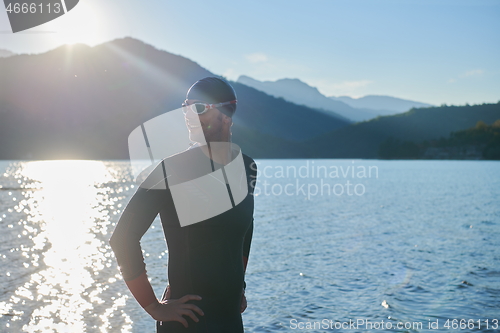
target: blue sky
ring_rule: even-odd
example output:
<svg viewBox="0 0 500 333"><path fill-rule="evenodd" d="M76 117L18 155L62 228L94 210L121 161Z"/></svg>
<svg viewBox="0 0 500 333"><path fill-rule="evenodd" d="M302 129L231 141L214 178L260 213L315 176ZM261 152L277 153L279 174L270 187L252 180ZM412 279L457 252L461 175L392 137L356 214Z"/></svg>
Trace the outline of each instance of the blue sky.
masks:
<svg viewBox="0 0 500 333"><path fill-rule="evenodd" d="M369 94L388 95L439 105L443 103L457 105L500 101L500 0L313 0L305 1L279 0L229 1L223 0L209 1L187 0L179 1L157 0L139 1L117 0L80 0L79 4L67 14L53 21L18 34L12 34L5 10L0 10L0 47L19 53L38 53L54 48L63 43L83 42L94 45L125 36L135 37L164 50L190 58L209 70L233 80L243 74L261 80L274 80L282 78L298 78L315 87L328 96L347 95L357 97Z"/></svg>

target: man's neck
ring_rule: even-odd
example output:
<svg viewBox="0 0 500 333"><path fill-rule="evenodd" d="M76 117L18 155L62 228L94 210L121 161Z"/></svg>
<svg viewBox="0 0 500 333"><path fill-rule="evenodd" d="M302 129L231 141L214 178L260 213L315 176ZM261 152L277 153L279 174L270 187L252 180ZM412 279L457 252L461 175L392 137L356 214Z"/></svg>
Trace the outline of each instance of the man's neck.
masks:
<svg viewBox="0 0 500 333"><path fill-rule="evenodd" d="M206 156L210 158L216 163L223 165L227 165L233 158L232 147L231 140L227 141L221 142L207 142L207 145L201 146L202 151Z"/></svg>

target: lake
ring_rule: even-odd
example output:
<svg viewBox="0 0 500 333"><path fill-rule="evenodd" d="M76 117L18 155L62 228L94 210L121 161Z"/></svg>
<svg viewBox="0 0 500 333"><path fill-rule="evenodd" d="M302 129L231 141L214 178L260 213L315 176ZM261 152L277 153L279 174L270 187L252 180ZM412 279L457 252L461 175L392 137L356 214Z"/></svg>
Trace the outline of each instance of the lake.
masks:
<svg viewBox="0 0 500 333"><path fill-rule="evenodd" d="M499 331L500 324L500 161L392 161L370 160L257 160L259 175L255 191L255 228L246 277L248 306L243 318L246 332L306 331L325 332L336 330L353 332L382 331L407 332L440 331ZM121 213L136 188L127 161L0 161L0 332L154 332L154 322L133 299L121 277L108 240ZM166 274L168 253L158 218L142 240L149 277L159 298L168 281Z"/></svg>

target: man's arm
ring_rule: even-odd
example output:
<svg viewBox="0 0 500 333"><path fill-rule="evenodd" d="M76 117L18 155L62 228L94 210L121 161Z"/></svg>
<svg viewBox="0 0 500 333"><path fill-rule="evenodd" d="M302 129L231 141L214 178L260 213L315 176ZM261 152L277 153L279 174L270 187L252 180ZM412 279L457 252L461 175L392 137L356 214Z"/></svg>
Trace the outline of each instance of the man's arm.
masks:
<svg viewBox="0 0 500 333"><path fill-rule="evenodd" d="M253 233L253 223L254 225L253 218L251 224L249 227L245 235L244 241L243 244L243 260L244 272L246 272L246 269L248 261L250 249Z"/></svg>
<svg viewBox="0 0 500 333"><path fill-rule="evenodd" d="M168 190L148 190L140 187L136 192L125 209L117 224L110 240L110 244L114 252L123 277L129 289L136 300L155 320L164 321L179 321L187 328L187 322L183 316L188 316L197 322L198 320L193 311L203 315L202 311L196 306L192 304L184 304L190 300L200 300L200 296L192 295L187 295L178 300L171 300L165 303L158 302L147 276L140 240L149 228L163 206L171 204L167 209L175 209Z"/></svg>
<svg viewBox="0 0 500 333"><path fill-rule="evenodd" d="M245 274L248 262L251 243L253 235L254 221L253 217L251 223L245 235L243 243L243 262L244 272ZM250 174L249 180L250 180L249 188L249 192L253 197L254 190L256 185L257 177L257 166L254 160L250 158L249 169L245 170ZM247 303L245 295L246 283L244 279L243 284L243 290L242 301L240 310L243 314L247 306Z"/></svg>
<svg viewBox="0 0 500 333"><path fill-rule="evenodd" d="M116 226L110 241L110 245L114 252L123 277L132 293L141 306L145 307L152 303L157 301L152 288L147 278L144 260L140 244L140 240L144 234L149 228L157 215L159 211L158 203L160 195L159 191L149 191L143 188L139 188L133 196L123 212Z"/></svg>
<svg viewBox="0 0 500 333"><path fill-rule="evenodd" d="M247 266L250 249L251 242L253 233L253 218L250 226L245 235L244 241L243 244L243 261L244 273L246 272L246 268ZM247 282L243 281L243 290L242 301L240 309L240 311L242 314L245 310L247 306L246 296L245 295L246 283Z"/></svg>
<svg viewBox="0 0 500 333"><path fill-rule="evenodd" d="M245 273L248 261L250 249L253 234L254 222L253 217L251 223L246 233L243 243L243 261L244 271ZM249 172L249 181L250 179L249 188L249 193L253 196L256 185L257 179L257 164L253 159L249 158L250 159L249 168L245 171ZM244 281L244 288L246 288L246 284ZM253 197L252 202L253 204ZM253 212L253 206L252 209Z"/></svg>

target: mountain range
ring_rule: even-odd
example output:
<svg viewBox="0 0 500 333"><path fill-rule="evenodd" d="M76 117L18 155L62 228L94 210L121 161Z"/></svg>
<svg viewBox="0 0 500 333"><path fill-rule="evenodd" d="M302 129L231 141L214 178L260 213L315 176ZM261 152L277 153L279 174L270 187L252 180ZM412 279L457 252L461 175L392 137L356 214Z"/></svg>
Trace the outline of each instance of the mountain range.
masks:
<svg viewBox="0 0 500 333"><path fill-rule="evenodd" d="M33 55L16 55L6 58L0 58L0 121L0 159L128 159L127 137L133 129L149 119L179 107L184 100L188 89L197 79L215 75L189 59L157 49L136 39L123 38L92 47L81 44L60 47L45 53ZM238 108L234 118L234 140L247 152L255 156L290 157L298 155L294 147L297 143L351 124L344 119L267 95L243 84L233 83L238 97Z"/></svg>
<svg viewBox="0 0 500 333"><path fill-rule="evenodd" d="M390 138L418 143L449 137L451 133L470 128L476 125L477 121L482 121L490 125L500 118L500 102L495 104L487 104L468 106L447 106L413 109L407 112L391 116L383 116L366 122L358 123L316 137L303 143L305 147L309 147L306 156L316 158L380 158L379 152L380 144Z"/></svg>
<svg viewBox="0 0 500 333"><path fill-rule="evenodd" d="M65 46L40 54L19 54L0 59L0 159L128 159L127 139L130 132L142 123L156 116L180 107L191 84L204 77L215 75L190 59L161 50L132 38L123 38L92 47L80 44ZM233 119L233 141L239 145L245 153L255 158L377 158L379 144L391 136L401 140L426 140L448 135L453 131L469 128L481 119L489 124L500 117L500 104L454 107L433 107L413 109L405 113L392 116L383 116L364 122L354 123L339 113L313 106L308 106L270 95L240 82L231 82L237 94L238 107ZM329 101L346 105L346 111L355 109L342 102L325 97ZM292 85L302 86L297 79Z"/></svg>
<svg viewBox="0 0 500 333"><path fill-rule="evenodd" d="M347 96L342 96L338 97L330 96L331 99L340 101L354 108L368 108L380 113L380 115L391 115L405 112L413 108L419 108L430 107L434 105L388 96L378 95L369 95L359 98L354 98Z"/></svg>
<svg viewBox="0 0 500 333"><path fill-rule="evenodd" d="M237 81L273 96L280 97L297 104L304 105L338 115L346 119L356 122L369 120L382 115L390 115L404 112L409 110L414 107L428 107L433 105L386 96L366 96L358 99L354 99L346 96L338 97L328 97L320 93L318 89L307 84L298 79L289 79L287 78L274 81L259 81L247 76L241 75Z"/></svg>

